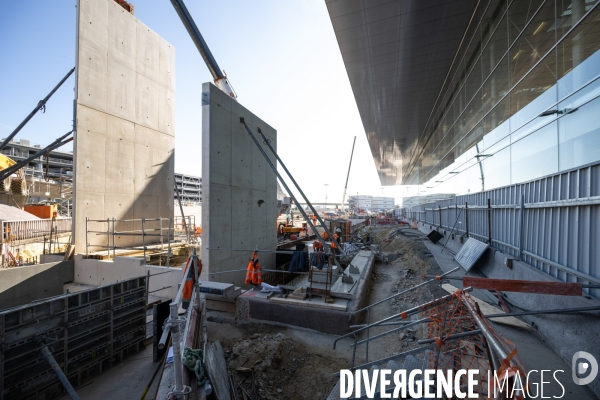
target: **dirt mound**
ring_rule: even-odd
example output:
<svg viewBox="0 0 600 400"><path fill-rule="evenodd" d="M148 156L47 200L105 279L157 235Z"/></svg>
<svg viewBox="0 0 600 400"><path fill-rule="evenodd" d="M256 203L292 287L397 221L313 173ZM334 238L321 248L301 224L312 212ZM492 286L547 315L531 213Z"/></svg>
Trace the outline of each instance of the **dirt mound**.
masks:
<svg viewBox="0 0 600 400"><path fill-rule="evenodd" d="M258 400L253 394L253 379L251 371L241 372L235 369L249 368L254 370L255 385L262 399L286 399L311 400L326 399L338 380L332 375L343 368L349 368L349 362L345 359L326 352L317 352L301 343L291 339L280 333L274 335L266 334L262 335L257 333L248 338L235 341L227 341L225 351L228 366L230 370L234 371L235 380L240 383L249 395ZM241 399L243 397L239 389Z"/></svg>

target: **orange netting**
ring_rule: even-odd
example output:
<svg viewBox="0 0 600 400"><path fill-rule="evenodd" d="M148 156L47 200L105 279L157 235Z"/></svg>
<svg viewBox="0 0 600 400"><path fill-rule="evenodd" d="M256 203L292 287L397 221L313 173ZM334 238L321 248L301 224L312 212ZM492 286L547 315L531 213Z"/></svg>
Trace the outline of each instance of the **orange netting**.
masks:
<svg viewBox="0 0 600 400"><path fill-rule="evenodd" d="M494 383L494 367L488 341L483 333L473 334L469 332L481 329L466 303L468 301L472 309L478 312L478 307L469 294L459 291L436 305L421 311L421 317L430 319L425 328L426 336L438 345L425 353L425 368L431 369L450 370L454 371L453 377L459 370L480 370L477 377L478 385L475 391L480 399L493 398L488 396L488 387L493 393ZM498 360L496 376L504 376L508 370L508 375L512 380L517 370L523 379L525 370L518 357L515 345L500 335L492 326L486 318L479 313L480 320L483 324L487 333L502 349L507 356L504 360ZM461 377L461 386L467 388L467 375ZM523 398L516 395L523 392L516 392L514 398Z"/></svg>

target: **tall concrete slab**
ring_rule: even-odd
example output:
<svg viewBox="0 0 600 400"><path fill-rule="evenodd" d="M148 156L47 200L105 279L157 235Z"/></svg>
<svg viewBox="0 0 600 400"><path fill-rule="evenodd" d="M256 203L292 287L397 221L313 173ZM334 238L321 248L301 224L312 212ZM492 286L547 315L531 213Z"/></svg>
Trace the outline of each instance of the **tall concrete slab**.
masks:
<svg viewBox="0 0 600 400"><path fill-rule="evenodd" d="M114 219L173 218L174 140L175 48L117 4L114 0L78 0L76 96L76 133L74 151L74 223L76 252L84 254L86 250L86 217L99 220ZM141 244L141 237L118 236L117 247ZM107 236L91 234L87 239L89 245L107 245ZM140 229L132 223L116 224L116 230ZM106 224L90 224L89 230L106 230ZM90 247L90 251L99 251L100 247Z"/></svg>
<svg viewBox="0 0 600 400"><path fill-rule="evenodd" d="M276 177L240 122L240 117L244 117L246 122L256 134L259 126L276 150L277 131L212 84L207 82L203 85L202 102L202 141L203 153L202 158L203 198L202 226L203 230L202 245L203 279L214 281L229 282L239 285L244 284L245 272L218 274L220 272L246 268L251 254L247 252L208 249L252 249L257 246L261 249L276 249L277 190ZM275 254L260 253L259 257L262 268L273 268L275 264ZM272 162L276 164L275 157L266 149Z"/></svg>

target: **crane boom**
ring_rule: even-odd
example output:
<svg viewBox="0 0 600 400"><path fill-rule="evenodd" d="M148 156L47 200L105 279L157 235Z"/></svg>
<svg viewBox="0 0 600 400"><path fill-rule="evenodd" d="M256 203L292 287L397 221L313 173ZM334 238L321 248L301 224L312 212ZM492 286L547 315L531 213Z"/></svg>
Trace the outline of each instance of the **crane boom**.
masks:
<svg viewBox="0 0 600 400"><path fill-rule="evenodd" d="M228 95L234 99L238 98L237 97L226 76L219 67L215 59L202 36L198 28L182 0L170 0L185 27L200 53L213 77L215 85Z"/></svg>
<svg viewBox="0 0 600 400"><path fill-rule="evenodd" d="M346 195L347 188L349 177L351 166L353 155L355 145L356 137L355 135L354 137L353 144L351 154L348 171L344 190L343 195L342 203L341 207L342 207L341 211L343 212L344 211L344 207Z"/></svg>

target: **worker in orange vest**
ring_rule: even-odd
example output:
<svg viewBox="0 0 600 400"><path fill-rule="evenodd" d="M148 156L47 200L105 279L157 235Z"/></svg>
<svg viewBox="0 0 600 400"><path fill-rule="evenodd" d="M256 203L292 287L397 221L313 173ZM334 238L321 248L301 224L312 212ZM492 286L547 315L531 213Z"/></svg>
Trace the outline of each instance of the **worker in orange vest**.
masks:
<svg viewBox="0 0 600 400"><path fill-rule="evenodd" d="M183 274L186 278L182 292L182 307L186 310L191 302L193 292L193 288L195 281L195 267L197 264L198 270L198 277L200 276L202 269L202 264L195 254L188 258Z"/></svg>
<svg viewBox="0 0 600 400"><path fill-rule="evenodd" d="M253 251L251 260L249 260L245 282L247 284L259 285L262 283L260 267L258 256L256 251Z"/></svg>
<svg viewBox="0 0 600 400"><path fill-rule="evenodd" d="M336 254L340 254L340 250L338 248L336 244L336 242L341 242L339 239L341 238L341 234L342 232L340 227L336 228L332 243L331 244L331 248L334 249L335 253Z"/></svg>
<svg viewBox="0 0 600 400"><path fill-rule="evenodd" d="M329 240L330 238L329 233L328 235L327 231L325 231L321 234L321 238L324 240Z"/></svg>

